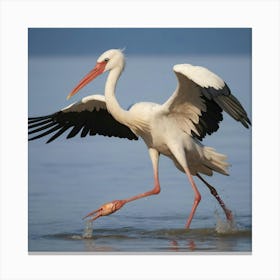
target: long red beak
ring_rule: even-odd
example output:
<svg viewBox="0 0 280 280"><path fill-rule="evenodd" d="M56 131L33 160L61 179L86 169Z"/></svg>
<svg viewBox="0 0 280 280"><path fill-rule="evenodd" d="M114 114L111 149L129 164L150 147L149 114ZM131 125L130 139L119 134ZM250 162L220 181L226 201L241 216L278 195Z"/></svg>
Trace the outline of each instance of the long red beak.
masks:
<svg viewBox="0 0 280 280"><path fill-rule="evenodd" d="M80 90L90 82L98 76L103 73L107 62L103 61L104 62L97 63L93 70L90 71L78 84L71 92L67 97L67 100L77 93Z"/></svg>

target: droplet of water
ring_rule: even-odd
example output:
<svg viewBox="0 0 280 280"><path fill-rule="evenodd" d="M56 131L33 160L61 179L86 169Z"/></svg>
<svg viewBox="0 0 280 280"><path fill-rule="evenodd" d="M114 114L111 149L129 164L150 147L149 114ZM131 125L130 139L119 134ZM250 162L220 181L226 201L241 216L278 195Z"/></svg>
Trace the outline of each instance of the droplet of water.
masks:
<svg viewBox="0 0 280 280"><path fill-rule="evenodd" d="M71 239L78 240L82 239L82 236L78 235L73 235L72 234Z"/></svg>
<svg viewBox="0 0 280 280"><path fill-rule="evenodd" d="M233 215L232 214L232 219L231 221L225 220L227 221L222 220L217 212L215 213L216 219L216 229L215 227L216 232L222 234L233 233L237 231L238 231L238 229Z"/></svg>
<svg viewBox="0 0 280 280"><path fill-rule="evenodd" d="M88 220L87 220L85 224L85 230L84 228L83 238L88 239L92 238L93 236L93 222Z"/></svg>

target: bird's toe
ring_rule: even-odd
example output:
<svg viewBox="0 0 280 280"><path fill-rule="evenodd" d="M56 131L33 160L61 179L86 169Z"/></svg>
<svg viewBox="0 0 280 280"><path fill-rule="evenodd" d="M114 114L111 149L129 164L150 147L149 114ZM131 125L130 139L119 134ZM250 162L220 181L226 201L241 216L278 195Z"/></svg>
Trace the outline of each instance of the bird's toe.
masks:
<svg viewBox="0 0 280 280"><path fill-rule="evenodd" d="M114 201L107 203L103 204L100 208L89 213L84 217L82 218L85 219L91 216L91 219L89 220L93 221L102 216L107 216L115 212L121 208L126 202L123 200L114 200Z"/></svg>

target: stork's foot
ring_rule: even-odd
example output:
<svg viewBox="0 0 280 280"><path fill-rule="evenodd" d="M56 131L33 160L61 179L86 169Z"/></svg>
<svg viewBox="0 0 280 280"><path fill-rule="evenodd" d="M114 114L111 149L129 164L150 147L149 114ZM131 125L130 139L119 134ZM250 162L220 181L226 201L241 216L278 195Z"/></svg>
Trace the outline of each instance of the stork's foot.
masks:
<svg viewBox="0 0 280 280"><path fill-rule="evenodd" d="M90 221L93 221L102 216L106 216L111 214L115 212L121 208L126 202L125 200L114 200L114 201L104 204L99 208L87 214L83 219L85 219L89 217L91 217Z"/></svg>

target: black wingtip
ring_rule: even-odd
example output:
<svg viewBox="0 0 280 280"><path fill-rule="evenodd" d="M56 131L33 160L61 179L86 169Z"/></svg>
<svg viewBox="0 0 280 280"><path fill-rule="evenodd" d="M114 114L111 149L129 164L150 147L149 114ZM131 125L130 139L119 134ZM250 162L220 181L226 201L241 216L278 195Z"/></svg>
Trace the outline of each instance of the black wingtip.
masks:
<svg viewBox="0 0 280 280"><path fill-rule="evenodd" d="M247 116L241 119L240 120L240 121L245 128L249 129L251 127L249 126L253 126L252 125L250 120Z"/></svg>

